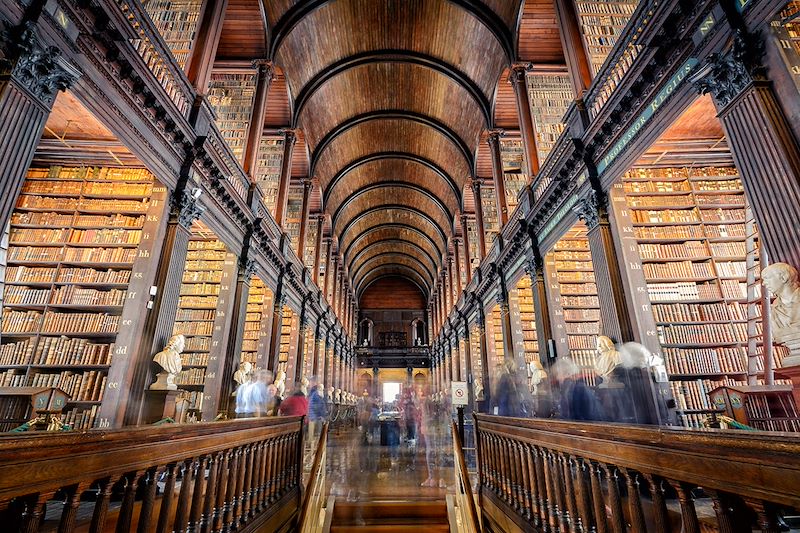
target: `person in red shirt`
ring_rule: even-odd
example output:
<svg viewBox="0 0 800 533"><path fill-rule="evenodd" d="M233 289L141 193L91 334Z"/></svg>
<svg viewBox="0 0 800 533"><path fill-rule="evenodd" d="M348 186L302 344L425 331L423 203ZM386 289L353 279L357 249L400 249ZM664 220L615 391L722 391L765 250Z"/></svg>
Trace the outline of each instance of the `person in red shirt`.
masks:
<svg viewBox="0 0 800 533"><path fill-rule="evenodd" d="M286 416L308 416L308 399L300 388L295 388L291 395L281 402L279 409L279 415Z"/></svg>

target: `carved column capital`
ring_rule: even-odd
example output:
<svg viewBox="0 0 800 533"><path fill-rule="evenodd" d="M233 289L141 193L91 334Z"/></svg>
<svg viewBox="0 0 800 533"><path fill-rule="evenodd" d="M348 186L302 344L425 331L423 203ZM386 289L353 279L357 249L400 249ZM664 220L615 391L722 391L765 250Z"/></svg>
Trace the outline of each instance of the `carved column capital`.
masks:
<svg viewBox="0 0 800 533"><path fill-rule="evenodd" d="M80 71L62 57L61 51L56 47L44 45L36 34L36 23L28 20L19 26L0 32L0 44L6 53L6 58L0 58L0 77L11 77L24 87L40 102L49 107L53 102L58 92L69 88L80 75Z"/></svg>
<svg viewBox="0 0 800 533"><path fill-rule="evenodd" d="M573 208L573 212L577 215L579 219L585 222L588 230L591 230L597 227L606 220L607 216L606 205L606 194L593 192L579 200Z"/></svg>
<svg viewBox="0 0 800 533"><path fill-rule="evenodd" d="M202 190L197 187L188 190L188 187L184 187L180 191L176 191L170 197L171 206L177 217L178 224L187 230L191 228L192 224L200 217L206 208L200 204L199 200Z"/></svg>
<svg viewBox="0 0 800 533"><path fill-rule="evenodd" d="M492 129L487 131L487 142L489 146L493 148L495 147L499 147L500 139L502 137L505 135L505 131L502 129Z"/></svg>
<svg viewBox="0 0 800 533"><path fill-rule="evenodd" d="M470 182L470 186L474 194L478 196L480 195L481 185L481 179L479 178L473 178Z"/></svg>
<svg viewBox="0 0 800 533"><path fill-rule="evenodd" d="M244 257L240 257L238 264L239 270L239 274L246 280L250 280L254 276L258 269L258 266L255 260Z"/></svg>
<svg viewBox="0 0 800 533"><path fill-rule="evenodd" d="M296 131L294 129L287 128L279 131L284 137L285 143L288 145L294 145L297 139L296 135Z"/></svg>
<svg viewBox="0 0 800 533"><path fill-rule="evenodd" d="M724 108L738 96L753 82L766 80L766 69L762 63L765 52L764 42L758 34L747 34L737 29L731 50L725 54L714 53L709 56L705 64L691 80L701 94L711 94L720 109Z"/></svg>
<svg viewBox="0 0 800 533"><path fill-rule="evenodd" d="M531 63L514 63L511 68L509 78L509 82L513 84L516 83L525 83L526 79L526 75L531 67Z"/></svg>

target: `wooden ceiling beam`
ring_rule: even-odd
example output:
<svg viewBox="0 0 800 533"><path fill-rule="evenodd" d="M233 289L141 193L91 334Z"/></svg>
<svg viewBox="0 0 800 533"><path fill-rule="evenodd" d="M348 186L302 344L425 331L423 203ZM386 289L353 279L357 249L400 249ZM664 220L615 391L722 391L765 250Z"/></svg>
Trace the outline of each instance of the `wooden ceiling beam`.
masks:
<svg viewBox="0 0 800 533"><path fill-rule="evenodd" d="M439 132L452 142L463 156L469 168L474 171L474 161L469 144L447 125L432 117L414 112L402 110L383 110L374 111L355 116L339 124L322 138L313 151L310 164L310 174L314 176L317 163L322 153L329 144L338 136L352 128L368 121L390 119L400 119L409 120L429 127Z"/></svg>
<svg viewBox="0 0 800 533"><path fill-rule="evenodd" d="M326 206L332 191L340 180L350 172L362 165L373 161L389 159L398 159L415 162L428 168L434 172L447 182L454 195L458 205L461 205L461 192L453 177L435 163L418 155L407 152L379 152L370 154L355 160L349 163L344 167L332 178L323 194L323 201Z"/></svg>
<svg viewBox="0 0 800 533"><path fill-rule="evenodd" d="M510 30L497 14L479 0L447 0L476 18L495 38L502 47L509 65L516 59L516 46ZM283 42L298 24L311 13L329 3L330 0L300 0L284 13L273 28L272 41L270 47L270 58L274 59Z"/></svg>
<svg viewBox="0 0 800 533"><path fill-rule="evenodd" d="M354 289L356 293L356 298L360 301L364 291L377 281L390 277L400 277L409 281L418 287L423 294L425 301L429 299L431 289L417 272L404 265L387 265L377 266L373 271L366 275L360 281L358 285L354 284ZM412 276L419 276L420 279L415 279L408 277L408 273ZM383 273L387 271L391 272Z"/></svg>
<svg viewBox="0 0 800 533"><path fill-rule="evenodd" d="M388 204L369 208L361 212L350 220L339 233L340 240L342 240L351 227L360 219L374 212L390 210L399 210L408 212L420 217L430 223L432 227L436 228L438 235L443 243L447 243L447 234L442 227L425 212L417 208L402 204Z"/></svg>
<svg viewBox="0 0 800 533"><path fill-rule="evenodd" d="M351 193L331 215L331 224L334 229L337 225L339 216L343 210L361 195L370 191L376 190L389 187L409 189L421 194L429 199L439 207L445 215L448 220L452 220L456 213L450 211L440 198L427 189L412 183L392 180L390 181L383 181L377 182L362 188ZM452 221L449 229L453 232Z"/></svg>
<svg viewBox="0 0 800 533"><path fill-rule="evenodd" d="M326 67L312 78L300 90L294 104L293 124L297 125L305 105L319 88L336 76L351 69L366 65L385 63L407 63L430 69L441 74L467 91L477 104L481 111L486 127L491 124L491 104L488 98L477 84L467 75L448 63L432 56L411 50L371 50L366 52L344 58Z"/></svg>
<svg viewBox="0 0 800 533"><path fill-rule="evenodd" d="M346 248L341 256L346 260L354 246L362 239L377 231L392 229L400 229L410 231L418 234L420 238L424 239L430 244L432 248L438 251L440 258L446 251L439 247L429 235L418 228L409 224L397 223L391 223L389 224L383 224L379 226L374 226L356 235Z"/></svg>
<svg viewBox="0 0 800 533"><path fill-rule="evenodd" d="M388 238L386 239L382 239L369 244L358 252L352 259L346 262L349 270L355 272L357 268L357 264L360 258L364 256L373 248L377 246L389 244L406 245L415 249L426 257L430 262L430 267L431 271L435 271L439 263L426 251L417 244L410 240L399 238Z"/></svg>

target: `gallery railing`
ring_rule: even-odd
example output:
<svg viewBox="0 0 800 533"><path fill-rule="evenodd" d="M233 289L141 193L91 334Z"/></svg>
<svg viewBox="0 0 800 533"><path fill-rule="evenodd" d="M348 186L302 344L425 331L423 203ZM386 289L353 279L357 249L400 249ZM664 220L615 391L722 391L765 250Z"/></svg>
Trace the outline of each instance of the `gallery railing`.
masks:
<svg viewBox="0 0 800 533"><path fill-rule="evenodd" d="M472 488L472 482L467 467L461 440L459 434L457 424L451 423L451 429L454 446L454 471L456 483L455 484L455 505L461 527L464 533L479 533L481 529L480 521Z"/></svg>
<svg viewBox="0 0 800 533"><path fill-rule="evenodd" d="M686 430L612 424L582 423L476 415L479 478L478 485L482 517L507 530L558 532L636 533L681 531L695 533L709 529L725 533L756 530L776 533L784 514L796 515L800 505L800 437L792 434L713 430Z"/></svg>
<svg viewBox="0 0 800 533"><path fill-rule="evenodd" d="M301 533L322 533L324 526L324 518L322 512L327 496L327 490L326 483L328 422L323 425L317 445L312 467L309 476L299 517L297 531Z"/></svg>
<svg viewBox="0 0 800 533"><path fill-rule="evenodd" d="M0 438L0 516L3 531L35 532L44 529L70 532L80 525L78 517L85 517L90 532L112 531L122 532L215 531L255 531L260 527L275 530L296 520L300 506L302 466L302 419L298 417L244 419L226 422L141 427L109 431L66 432L58 434L28 434Z"/></svg>

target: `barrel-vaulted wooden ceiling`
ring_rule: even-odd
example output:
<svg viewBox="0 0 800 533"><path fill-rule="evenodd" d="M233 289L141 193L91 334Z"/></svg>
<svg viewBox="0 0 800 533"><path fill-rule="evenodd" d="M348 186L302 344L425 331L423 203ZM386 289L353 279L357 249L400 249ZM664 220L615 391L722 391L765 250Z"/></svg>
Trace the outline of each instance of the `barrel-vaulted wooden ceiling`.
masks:
<svg viewBox="0 0 800 533"><path fill-rule="evenodd" d="M248 0L230 0L218 56L229 59L246 54L271 58L279 72L269 95L267 126L284 126L276 122L289 118L289 126L303 130L307 175L315 177L321 188L321 207L330 215L329 224L356 294L383 276L400 275L416 283L426 295L431 293L452 237L460 232L459 213L473 203L463 195L467 181L478 172L479 145L485 130L495 127L496 102L508 93L498 95L498 84L511 63L530 53L531 40L519 38L521 24L532 24L548 35L539 44L543 62L564 62L551 0L491 0L265 0L258 11L247 12ZM252 29L255 16L267 27L265 39Z"/></svg>

